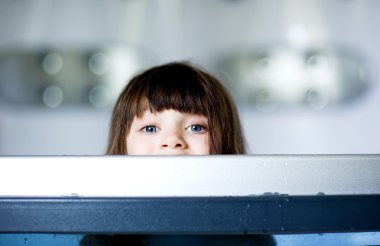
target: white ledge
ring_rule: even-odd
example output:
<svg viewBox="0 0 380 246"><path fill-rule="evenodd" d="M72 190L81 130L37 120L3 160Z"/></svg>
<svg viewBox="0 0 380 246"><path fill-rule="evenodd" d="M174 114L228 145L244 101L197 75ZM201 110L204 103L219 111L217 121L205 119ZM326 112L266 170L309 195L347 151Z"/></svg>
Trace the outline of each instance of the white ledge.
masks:
<svg viewBox="0 0 380 246"><path fill-rule="evenodd" d="M291 195L315 195L319 194L340 195L380 194L380 155L291 155L253 156L188 156L184 157L144 156L54 156L0 157L0 197L54 197L69 196L92 197L181 197L246 196L270 194Z"/></svg>

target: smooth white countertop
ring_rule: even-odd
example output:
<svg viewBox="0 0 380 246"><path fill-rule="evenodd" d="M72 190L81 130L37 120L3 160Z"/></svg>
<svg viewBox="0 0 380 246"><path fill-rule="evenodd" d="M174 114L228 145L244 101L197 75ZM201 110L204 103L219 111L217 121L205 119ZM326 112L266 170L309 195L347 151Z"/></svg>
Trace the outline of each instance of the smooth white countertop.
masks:
<svg viewBox="0 0 380 246"><path fill-rule="evenodd" d="M169 157L161 156L26 156L22 157L4 156L0 157L0 196L5 197L60 197L64 196L97 197L191 197L220 196L283 195L343 195L380 194L380 155L246 155L242 156L220 155L218 156L173 156Z"/></svg>

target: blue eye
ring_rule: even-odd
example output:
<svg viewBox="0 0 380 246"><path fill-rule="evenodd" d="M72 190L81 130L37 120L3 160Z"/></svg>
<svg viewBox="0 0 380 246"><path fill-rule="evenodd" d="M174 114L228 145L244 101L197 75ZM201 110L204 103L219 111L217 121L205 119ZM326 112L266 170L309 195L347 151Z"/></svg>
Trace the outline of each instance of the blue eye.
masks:
<svg viewBox="0 0 380 246"><path fill-rule="evenodd" d="M153 125L149 125L144 127L141 129L142 132L147 133L156 133L157 131L157 127Z"/></svg>
<svg viewBox="0 0 380 246"><path fill-rule="evenodd" d="M205 128L204 126L195 124L193 125L192 125L188 128L191 132L196 133L204 133L206 129Z"/></svg>

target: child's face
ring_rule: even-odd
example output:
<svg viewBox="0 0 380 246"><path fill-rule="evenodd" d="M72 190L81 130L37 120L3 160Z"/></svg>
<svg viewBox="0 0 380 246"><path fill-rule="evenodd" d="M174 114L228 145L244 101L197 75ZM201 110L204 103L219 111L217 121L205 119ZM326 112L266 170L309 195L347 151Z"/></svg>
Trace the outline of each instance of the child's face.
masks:
<svg viewBox="0 0 380 246"><path fill-rule="evenodd" d="M208 122L206 116L187 113L183 113L173 110L165 110L161 112L152 113L148 110L146 110L141 118L135 117L131 125L131 129L127 138L127 150L129 155L209 155L209 141Z"/></svg>

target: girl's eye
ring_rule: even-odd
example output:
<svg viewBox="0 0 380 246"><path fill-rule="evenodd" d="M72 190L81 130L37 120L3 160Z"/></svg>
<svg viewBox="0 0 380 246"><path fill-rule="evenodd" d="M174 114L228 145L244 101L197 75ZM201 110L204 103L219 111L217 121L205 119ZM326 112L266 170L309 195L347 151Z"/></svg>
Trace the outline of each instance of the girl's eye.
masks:
<svg viewBox="0 0 380 246"><path fill-rule="evenodd" d="M152 133L156 133L157 131L157 127L153 125L148 125L144 127L141 129L142 132L151 134Z"/></svg>
<svg viewBox="0 0 380 246"><path fill-rule="evenodd" d="M186 129L189 130L190 132L197 133L203 133L207 130L206 129L203 125L195 124L190 126Z"/></svg>

